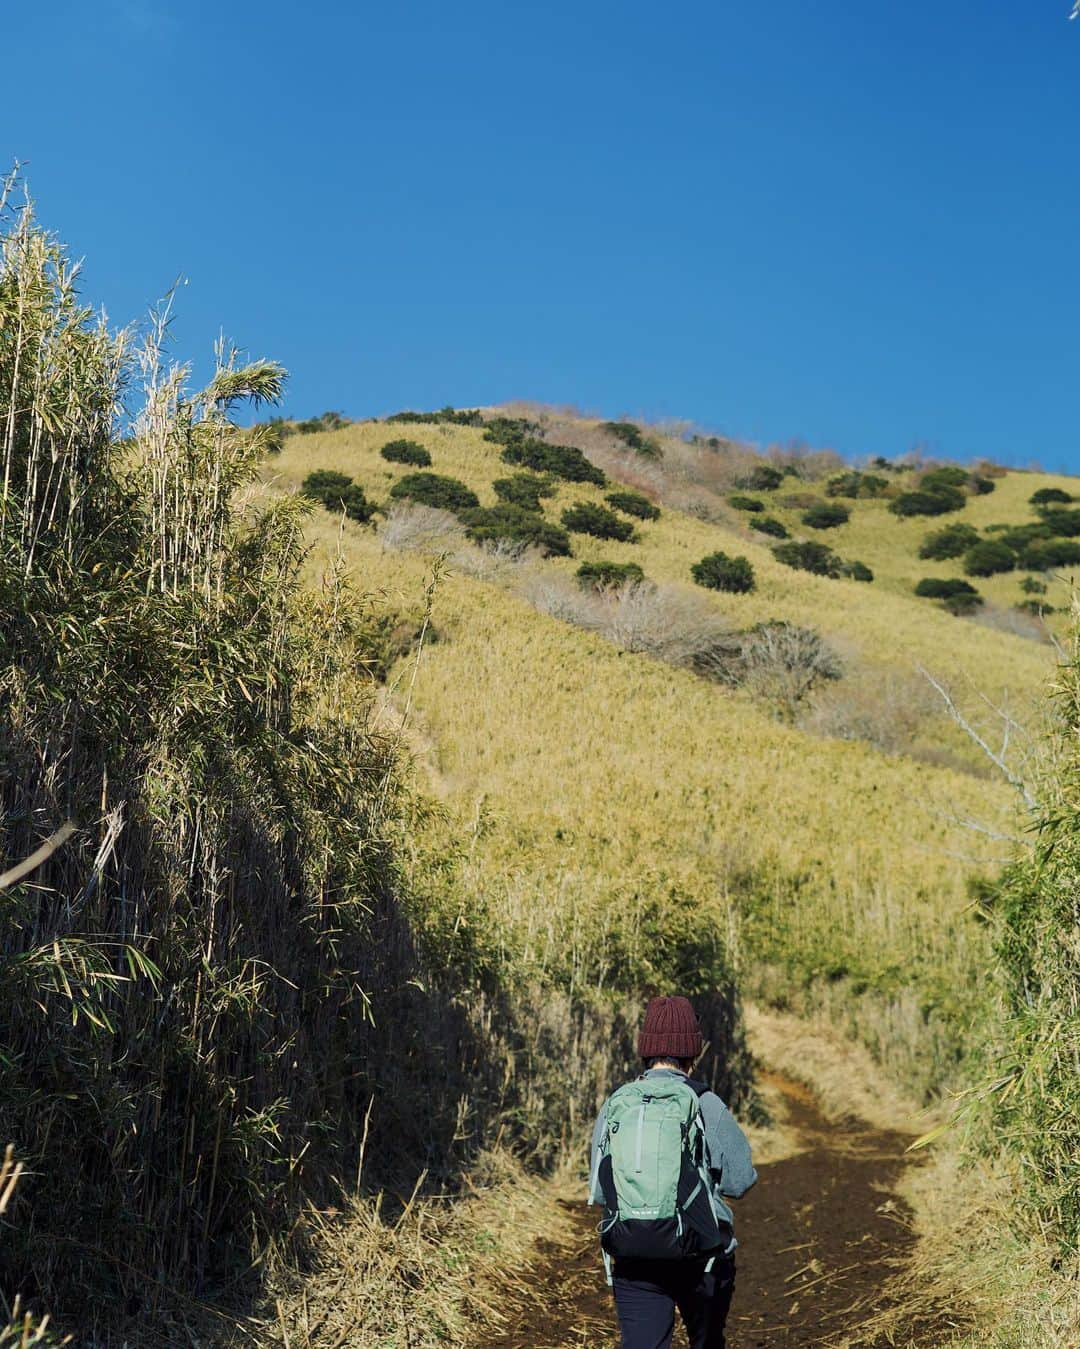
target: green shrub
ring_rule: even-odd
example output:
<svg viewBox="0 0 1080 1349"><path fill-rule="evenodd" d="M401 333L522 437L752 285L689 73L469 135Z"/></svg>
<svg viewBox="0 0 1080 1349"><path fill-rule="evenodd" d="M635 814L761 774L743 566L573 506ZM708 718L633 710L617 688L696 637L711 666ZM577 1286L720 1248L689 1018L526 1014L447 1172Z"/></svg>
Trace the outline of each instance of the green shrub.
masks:
<svg viewBox="0 0 1080 1349"><path fill-rule="evenodd" d="M917 584L914 592L917 596L929 598L942 599L960 595L975 595L979 593L971 583L960 578L923 578Z"/></svg>
<svg viewBox="0 0 1080 1349"><path fill-rule="evenodd" d="M336 503L340 498L341 494L352 485L352 478L341 472L320 469L313 471L306 476L300 489L302 495L325 504L329 498Z"/></svg>
<svg viewBox="0 0 1080 1349"><path fill-rule="evenodd" d="M1017 611L1026 613L1038 618L1054 612L1053 606L1049 605L1045 600L1027 599L1017 603L1014 607Z"/></svg>
<svg viewBox="0 0 1080 1349"><path fill-rule="evenodd" d="M865 564L856 560L843 563L841 571L842 575L855 581L869 583L874 581L874 575L871 569Z"/></svg>
<svg viewBox="0 0 1080 1349"><path fill-rule="evenodd" d="M395 483L389 491L392 498L407 498L424 505L456 513L479 506L479 499L473 491L457 479L433 473L419 472L406 475Z"/></svg>
<svg viewBox="0 0 1080 1349"><path fill-rule="evenodd" d="M974 495L986 495L992 493L996 488L996 483L989 477L983 474L976 473L972 473L967 484Z"/></svg>
<svg viewBox="0 0 1080 1349"><path fill-rule="evenodd" d="M769 491L774 490L782 484L784 475L782 471L768 464L757 464L749 472L736 479L735 486L740 489L748 491Z"/></svg>
<svg viewBox="0 0 1080 1349"><path fill-rule="evenodd" d="M604 473L590 462L577 447L552 444L532 438L526 437L508 442L501 455L504 462L522 466L573 482L586 482L602 486L606 485L607 479Z"/></svg>
<svg viewBox="0 0 1080 1349"><path fill-rule="evenodd" d="M451 405L440 410L429 412L404 411L390 415L383 420L388 423L397 423L408 422L422 424L450 424L466 426L480 426L484 424L480 410L455 410Z"/></svg>
<svg viewBox="0 0 1080 1349"><path fill-rule="evenodd" d="M850 515L850 508L834 503L827 503L823 502L807 510L802 517L802 523L809 527L820 529L834 528L848 522Z"/></svg>
<svg viewBox="0 0 1080 1349"><path fill-rule="evenodd" d="M943 606L947 611L955 616L966 616L984 604L983 597L976 592L972 594L958 593L945 597L942 602Z"/></svg>
<svg viewBox="0 0 1080 1349"><path fill-rule="evenodd" d="M957 487L943 486L932 491L919 490L902 493L890 502L889 507L890 511L900 517L909 517L921 515L935 516L963 509L966 504L966 496Z"/></svg>
<svg viewBox="0 0 1080 1349"><path fill-rule="evenodd" d="M634 541L636 537L632 524L622 518L609 508L591 503L578 502L563 511L561 518L564 526L570 531L588 534L597 538L628 542Z"/></svg>
<svg viewBox="0 0 1080 1349"><path fill-rule="evenodd" d="M1000 541L1017 553L1021 552L1029 546L1034 541L1052 538L1052 530L1045 522L1013 527L1006 527L997 532Z"/></svg>
<svg viewBox="0 0 1080 1349"><path fill-rule="evenodd" d="M495 480L492 485L497 497L502 501L535 512L541 511L541 499L554 496L556 490L549 478L529 473L517 473L509 477Z"/></svg>
<svg viewBox="0 0 1080 1349"><path fill-rule="evenodd" d="M467 536L473 541L481 544L504 541L538 548L546 556L571 556L571 541L566 531L535 512L512 503L502 502L493 507L477 507L463 511L460 517L465 524Z"/></svg>
<svg viewBox="0 0 1080 1349"><path fill-rule="evenodd" d="M1015 552L1000 540L982 540L965 553L963 563L964 570L967 575L984 577L1015 570L1017 560Z"/></svg>
<svg viewBox="0 0 1080 1349"><path fill-rule="evenodd" d="M406 439L398 439L385 443L380 450L381 457L390 462L396 462L419 467L426 467L431 465L432 459L428 450L416 442Z"/></svg>
<svg viewBox="0 0 1080 1349"><path fill-rule="evenodd" d="M648 458L659 458L663 455L660 443L652 437L646 437L635 423L607 421L602 423L600 428L613 436L634 451Z"/></svg>
<svg viewBox="0 0 1080 1349"><path fill-rule="evenodd" d="M889 485L888 480L876 475L854 471L849 471L829 479L825 486L826 495L830 497L863 498L872 498L880 496Z"/></svg>
<svg viewBox="0 0 1080 1349"><path fill-rule="evenodd" d="M327 411L316 417L297 422L293 429L297 434L307 434L338 430L349 424L349 419L339 412L335 411Z"/></svg>
<svg viewBox="0 0 1080 1349"><path fill-rule="evenodd" d="M826 577L839 577L842 573L843 563L837 554L826 545L813 541L794 541L775 545L772 549L774 557L780 562L790 567Z"/></svg>
<svg viewBox="0 0 1080 1349"><path fill-rule="evenodd" d="M624 490L608 494L605 499L614 508L642 520L655 520L659 518L661 513L659 508L652 503L647 497L640 493L628 490Z"/></svg>
<svg viewBox="0 0 1080 1349"><path fill-rule="evenodd" d="M1044 522L1054 536L1073 537L1080 535L1080 509L1065 510L1067 509L1044 509L1042 516Z"/></svg>
<svg viewBox="0 0 1080 1349"><path fill-rule="evenodd" d="M582 563L577 570L576 577L583 588L596 590L616 589L628 583L636 583L645 580L643 569L637 563L620 563L600 561Z"/></svg>
<svg viewBox="0 0 1080 1349"><path fill-rule="evenodd" d="M343 511L348 518L361 523L367 522L374 512L374 505L367 501L363 489L345 474L330 470L315 470L305 478L300 490L302 495L320 502L328 511L339 512Z"/></svg>
<svg viewBox="0 0 1080 1349"><path fill-rule="evenodd" d="M1046 595L1048 588L1046 583L1034 577L1028 576L1022 579L1020 583L1020 587L1023 592L1030 595Z"/></svg>
<svg viewBox="0 0 1080 1349"><path fill-rule="evenodd" d="M748 523L750 528L760 533L781 539L789 538L789 531L780 521L770 516L761 516L751 519Z"/></svg>
<svg viewBox="0 0 1080 1349"><path fill-rule="evenodd" d="M503 416L497 416L484 423L484 439L491 442L506 445L533 435L540 429L539 424L524 418L514 418Z"/></svg>
<svg viewBox="0 0 1080 1349"><path fill-rule="evenodd" d="M918 553L919 559L930 560L946 560L958 557L979 541L978 531L970 525L959 523L953 523L927 535L920 546Z"/></svg>
<svg viewBox="0 0 1080 1349"><path fill-rule="evenodd" d="M696 583L707 588L732 593L749 593L755 588L755 579L752 564L743 556L731 556L719 551L705 557L691 566L691 576Z"/></svg>
<svg viewBox="0 0 1080 1349"><path fill-rule="evenodd" d="M1026 570L1044 571L1063 566L1072 566L1080 564L1080 541L1069 539L1048 539L1033 541L1019 556L1019 566Z"/></svg>
<svg viewBox="0 0 1080 1349"><path fill-rule="evenodd" d="M1050 487L1036 490L1029 498L1029 503L1036 508L1059 504L1070 504L1073 500L1071 494L1063 489Z"/></svg>
<svg viewBox="0 0 1080 1349"><path fill-rule="evenodd" d="M961 488L967 485L971 476L969 471L955 465L946 465L937 468L931 469L923 473L917 484L919 490L926 491L936 491L943 487Z"/></svg>
<svg viewBox="0 0 1080 1349"><path fill-rule="evenodd" d="M736 494L728 497L728 504L734 508L741 511L753 513L763 512L765 509L764 503L759 500L745 496Z"/></svg>

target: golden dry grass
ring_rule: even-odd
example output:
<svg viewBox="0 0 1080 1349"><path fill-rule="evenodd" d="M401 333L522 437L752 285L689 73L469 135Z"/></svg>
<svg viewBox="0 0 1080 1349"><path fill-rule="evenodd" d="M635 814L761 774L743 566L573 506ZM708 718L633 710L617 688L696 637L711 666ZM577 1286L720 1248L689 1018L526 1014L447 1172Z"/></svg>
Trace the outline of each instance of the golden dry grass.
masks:
<svg viewBox="0 0 1080 1349"><path fill-rule="evenodd" d="M607 942L613 914L637 914L647 943L649 905L684 904L741 952L747 985L783 999L791 994L791 975L765 976L756 967L764 956L796 952L801 979L828 974L838 985L817 979L818 1001L920 1091L934 1085L950 1050L933 1039L972 991L986 957L985 934L964 915L966 880L1005 855L1003 845L956 823L961 817L1006 835L1015 827L1015 796L1004 784L954 768L962 743L939 721L929 729L942 763L883 753L866 743L821 738L778 722L762 704L537 613L506 582L458 572L442 581L434 615L439 640L426 651L412 695L411 728L431 785L468 835L466 879L519 957L543 972L572 976L575 962L615 983L626 948ZM857 502L849 525L827 536L842 554L869 562L879 579L872 585L814 577L779 565L736 516L729 527L666 508L660 521L642 526L639 544L613 544L574 535L575 557L540 564L569 575L583 558L636 559L657 582L686 583L690 562L719 547L751 556L760 582L753 595L706 595L732 627L781 618L816 627L840 650L853 682L878 670L910 677L919 664L959 688L1036 703L1054 666L1051 647L960 619L908 594L912 578L956 565L917 561L917 540L940 522L898 522L880 502ZM434 470L461 478L490 505L493 479L509 471L479 428L362 424L334 433L290 437L267 469L275 490L293 490L314 467L348 472L378 501L402 471L377 455L384 441L404 433L430 449ZM342 540L347 559L364 584L414 604L431 561L382 548L375 532L319 513L310 524L316 567ZM1062 479L1016 473L967 507L971 520L1027 519L1030 491ZM570 500L602 500L600 488L562 483L545 513L553 520ZM849 976L883 995L874 1009L851 997Z"/></svg>

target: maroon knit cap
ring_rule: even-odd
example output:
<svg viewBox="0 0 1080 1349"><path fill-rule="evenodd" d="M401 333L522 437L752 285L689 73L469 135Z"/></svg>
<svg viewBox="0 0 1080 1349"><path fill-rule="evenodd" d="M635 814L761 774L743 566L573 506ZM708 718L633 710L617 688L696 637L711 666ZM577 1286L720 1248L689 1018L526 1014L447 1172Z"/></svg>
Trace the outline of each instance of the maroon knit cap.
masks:
<svg viewBox="0 0 1080 1349"><path fill-rule="evenodd" d="M668 1057L676 1059L694 1059L702 1052L703 1040L697 1017L689 1001L681 996L661 996L650 1001L638 1039L638 1053L641 1058Z"/></svg>

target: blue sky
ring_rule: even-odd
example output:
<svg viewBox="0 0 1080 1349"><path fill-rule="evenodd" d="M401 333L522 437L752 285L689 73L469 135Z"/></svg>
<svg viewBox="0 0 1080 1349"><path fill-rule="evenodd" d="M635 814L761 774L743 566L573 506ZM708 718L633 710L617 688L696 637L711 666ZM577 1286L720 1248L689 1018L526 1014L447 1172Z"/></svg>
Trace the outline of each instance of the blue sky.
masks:
<svg viewBox="0 0 1080 1349"><path fill-rule="evenodd" d="M253 354L279 357L292 373L287 409L303 416L334 406L358 417L397 409L532 398L613 414L675 417L762 442L801 439L850 453L900 453L919 441L947 456L983 455L1080 471L1080 269L1080 24L1067 23L1068 0L917 0L913 3L687 0L682 5L551 0L542 6L407 0L391 5L183 0L41 1L6 14L1 155L24 160L42 218L86 258L85 291L118 322L139 317L181 272L177 351L202 358L221 329Z"/></svg>

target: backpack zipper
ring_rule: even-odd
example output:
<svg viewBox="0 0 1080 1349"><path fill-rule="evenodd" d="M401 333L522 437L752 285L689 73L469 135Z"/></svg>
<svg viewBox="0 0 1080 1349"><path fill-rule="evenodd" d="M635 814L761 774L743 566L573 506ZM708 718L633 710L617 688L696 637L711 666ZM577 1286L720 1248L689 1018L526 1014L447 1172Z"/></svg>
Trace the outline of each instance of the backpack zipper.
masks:
<svg viewBox="0 0 1080 1349"><path fill-rule="evenodd" d="M641 1173L643 1169L643 1140L646 1103L650 1098L644 1098L639 1108L635 1161L635 1173Z"/></svg>

